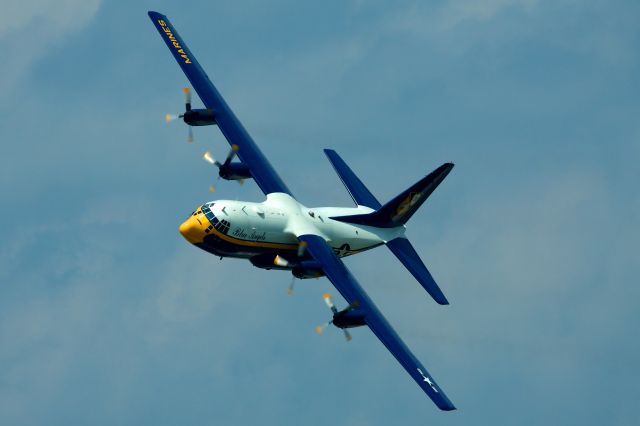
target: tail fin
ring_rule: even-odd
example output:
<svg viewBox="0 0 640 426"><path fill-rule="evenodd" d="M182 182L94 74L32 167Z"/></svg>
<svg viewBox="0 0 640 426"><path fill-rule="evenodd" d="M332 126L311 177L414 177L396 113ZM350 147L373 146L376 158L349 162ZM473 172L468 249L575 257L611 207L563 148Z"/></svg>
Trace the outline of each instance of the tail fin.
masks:
<svg viewBox="0 0 640 426"><path fill-rule="evenodd" d="M373 213L345 216L332 217L332 219L345 222L370 226L384 228L390 228L404 225L425 201L448 174L454 166L452 163L445 163L391 200Z"/></svg>
<svg viewBox="0 0 640 426"><path fill-rule="evenodd" d="M383 206L378 201L335 151L325 149L325 153L356 204L367 206L377 210L369 214L336 217L332 218L341 221L379 227L393 227L403 225L415 212L442 181L454 166L450 163L446 163ZM387 242L386 245L438 304L448 305L449 303L415 250L407 238L401 237Z"/></svg>

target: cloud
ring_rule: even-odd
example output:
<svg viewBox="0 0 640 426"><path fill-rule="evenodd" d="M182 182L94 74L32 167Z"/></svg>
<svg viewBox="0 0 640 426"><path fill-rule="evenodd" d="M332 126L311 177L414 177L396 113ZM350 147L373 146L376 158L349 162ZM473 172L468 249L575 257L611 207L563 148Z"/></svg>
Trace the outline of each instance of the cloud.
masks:
<svg viewBox="0 0 640 426"><path fill-rule="evenodd" d="M632 65L636 58L635 41L636 28L634 18L637 14L638 5L631 2L622 8L626 13L614 10L607 4L595 1L578 2L571 0L550 1L546 0L449 0L436 5L429 3L418 3L393 11L385 22L389 31L406 35L458 54L466 52L474 46L520 46L525 42L543 43L545 49L554 48L580 55L597 55L601 60L614 64Z"/></svg>
<svg viewBox="0 0 640 426"><path fill-rule="evenodd" d="M480 22L485 22L497 18L500 14L509 9L529 13L537 7L539 0L483 0L479 1L469 0L449 0L437 7L416 4L403 10L399 10L390 21L390 28L423 37L433 37L437 35L455 30L460 26L469 25Z"/></svg>
<svg viewBox="0 0 640 426"><path fill-rule="evenodd" d="M36 0L24 1L10 0L4 2L0 8L3 18L3 24L0 28L0 41L3 45L6 57L11 59L3 63L3 77L0 83L0 93L5 93L15 84L18 79L26 73L33 64L50 52L51 48L59 44L64 37L85 27L95 17L102 0L62 0L58 1Z"/></svg>
<svg viewBox="0 0 640 426"><path fill-rule="evenodd" d="M507 8L513 8L528 12L532 11L538 4L540 0L484 0L480 1L468 0L453 0L445 3L436 15L435 19L438 24L439 31L447 31L453 29L457 26L468 22L479 21L485 21L493 19Z"/></svg>

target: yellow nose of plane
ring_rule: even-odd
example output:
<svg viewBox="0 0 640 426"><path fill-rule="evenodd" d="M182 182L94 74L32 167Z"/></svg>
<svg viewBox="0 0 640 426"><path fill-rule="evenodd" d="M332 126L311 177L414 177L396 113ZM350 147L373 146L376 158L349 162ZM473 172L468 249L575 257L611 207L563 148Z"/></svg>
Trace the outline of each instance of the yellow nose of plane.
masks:
<svg viewBox="0 0 640 426"><path fill-rule="evenodd" d="M203 241L204 234L204 227L202 221L198 219L198 216L194 216L192 215L184 222L179 226L179 231L188 242L193 243L199 243Z"/></svg>

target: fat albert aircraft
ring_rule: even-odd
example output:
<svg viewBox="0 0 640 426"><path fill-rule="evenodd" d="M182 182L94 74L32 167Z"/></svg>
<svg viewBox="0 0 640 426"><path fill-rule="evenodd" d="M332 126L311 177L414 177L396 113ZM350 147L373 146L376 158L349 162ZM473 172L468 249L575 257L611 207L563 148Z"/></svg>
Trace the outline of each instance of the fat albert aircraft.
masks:
<svg viewBox="0 0 640 426"><path fill-rule="evenodd" d="M309 208L298 202L224 100L166 16L156 12L148 12L149 16L206 108L193 109L188 95L185 112L180 116L188 126L217 125L231 146L231 151L224 162L218 162L209 156L208 160L219 168L219 177L228 180L253 179L267 197L262 203L224 200L208 202L197 208L179 229L184 238L201 249L221 257L245 258L258 268L291 270L296 278L311 278L326 276L349 304L346 309L338 310L327 293L323 298L334 315L328 323L342 329L349 341L348 327L368 326L422 389L441 410L455 410L454 406L427 370L406 346L340 259L385 244L433 298L442 306L449 303L405 235L405 224L453 168L453 164L445 163L384 205L380 203L334 150L325 150L326 155L356 204L353 208L326 207Z"/></svg>

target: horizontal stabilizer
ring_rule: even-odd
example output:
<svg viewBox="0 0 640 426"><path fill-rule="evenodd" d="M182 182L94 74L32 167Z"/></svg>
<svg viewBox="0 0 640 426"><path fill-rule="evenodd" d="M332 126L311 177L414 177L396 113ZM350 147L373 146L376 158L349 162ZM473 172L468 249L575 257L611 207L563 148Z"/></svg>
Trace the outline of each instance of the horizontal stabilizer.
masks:
<svg viewBox="0 0 640 426"><path fill-rule="evenodd" d="M407 238L399 237L386 243L387 246L400 261L418 281L423 287L433 298L439 305L449 305L448 301L438 286L430 273Z"/></svg>

